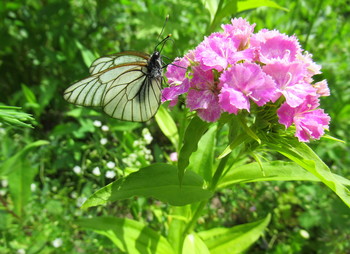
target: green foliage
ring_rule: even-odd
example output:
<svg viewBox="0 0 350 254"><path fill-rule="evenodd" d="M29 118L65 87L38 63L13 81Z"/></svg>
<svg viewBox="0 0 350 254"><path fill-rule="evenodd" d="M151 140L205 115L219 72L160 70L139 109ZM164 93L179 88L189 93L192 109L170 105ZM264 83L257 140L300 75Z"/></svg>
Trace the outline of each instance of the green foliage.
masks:
<svg viewBox="0 0 350 254"><path fill-rule="evenodd" d="M180 182L177 176L177 168L174 166L166 164L152 164L152 165L138 170L138 171L116 181L99 190L95 193L84 203L83 208L104 204L108 201L115 201L130 198L134 196L154 197L166 203L176 206L181 206L195 202L208 199L213 193L203 189L203 179L198 175L191 171L187 171Z"/></svg>
<svg viewBox="0 0 350 254"><path fill-rule="evenodd" d="M221 253L225 247L240 246L248 253L345 253L349 250L350 221L348 208L345 203L349 204L349 153L350 77L348 65L350 61L350 24L348 20L349 7L346 1L194 1L129 1L81 1L35 0L31 1L7 1L0 3L0 82L1 86L0 129L0 253L111 253L128 252L151 253L158 249L168 253ZM183 108L177 107L170 111L162 106L154 120L145 124L122 122L107 117L94 109L85 109L66 104L61 93L74 81L88 75L88 66L95 57L125 50L153 51L167 13L170 17L163 36L171 32L174 43L165 44L164 53L170 60L195 47L209 32L220 31L220 23L228 23L231 17L243 17L256 24L256 30L263 28L276 29L299 38L303 48L311 52L315 61L322 65L323 73L316 77L316 81L327 79L331 90L331 96L322 100L323 106L333 119L329 134L346 142L342 143L327 139L309 144L315 153L307 145L294 143L291 138L283 147L262 135L261 128L270 128L271 133L279 133L276 126L269 126L257 116L254 123L228 116L212 127L191 117ZM171 152L179 152L180 185L175 163L168 159ZM91 207L87 210L79 209L85 201L86 208L93 201L104 206ZM97 193L105 194L103 202L94 201ZM286 156L295 162L277 161ZM198 193L197 200L203 202L194 202L192 192ZM166 201L187 206L170 206Z"/></svg>
<svg viewBox="0 0 350 254"><path fill-rule="evenodd" d="M141 223L134 220L109 217L98 217L100 218L84 219L80 219L77 224L85 228L92 229L98 233L106 236L122 251L128 253L140 253L138 254L149 253L170 254L174 253L172 248L165 238Z"/></svg>

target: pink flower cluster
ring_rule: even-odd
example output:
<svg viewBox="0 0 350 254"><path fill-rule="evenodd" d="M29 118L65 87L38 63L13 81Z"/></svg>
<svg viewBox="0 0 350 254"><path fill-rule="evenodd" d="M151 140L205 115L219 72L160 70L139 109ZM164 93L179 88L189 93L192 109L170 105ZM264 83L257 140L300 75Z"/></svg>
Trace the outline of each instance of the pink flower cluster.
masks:
<svg viewBox="0 0 350 254"><path fill-rule="evenodd" d="M255 24L251 25L243 18L231 19L232 24L222 25L223 32L212 34L199 44L196 49L190 51L182 58L178 58L167 69L166 76L170 86L163 90L162 101L170 100L170 106L176 105L179 94L187 93L186 105L193 111L197 111L198 116L209 123L218 120L223 112L237 114L242 110L250 111L252 103L262 106L269 102L275 103L280 97L284 97L283 102L277 112L280 123L288 127L294 124L296 128L296 135L300 141L306 142L312 139L318 139L324 134L324 130L328 128L330 118L322 109L318 109L320 96L326 96L330 94L326 80L314 84L312 76L320 73L320 66L313 62L312 55L302 50L296 37L283 34L276 30L263 29L254 34Z"/></svg>

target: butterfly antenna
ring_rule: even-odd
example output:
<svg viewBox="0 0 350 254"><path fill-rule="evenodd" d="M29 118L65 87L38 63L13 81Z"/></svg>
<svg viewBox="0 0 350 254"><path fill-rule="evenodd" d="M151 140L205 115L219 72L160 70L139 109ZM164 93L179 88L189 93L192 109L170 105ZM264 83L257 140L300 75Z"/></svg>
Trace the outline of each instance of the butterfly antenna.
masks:
<svg viewBox="0 0 350 254"><path fill-rule="evenodd" d="M161 31L157 38L157 40L158 42L160 38L163 33L167 22L169 18L169 15L166 16L166 17Z"/></svg>
<svg viewBox="0 0 350 254"><path fill-rule="evenodd" d="M169 35L159 42L155 47L154 51L157 51L157 47L161 44L163 43L163 44L160 50L159 51L160 53L163 49L166 41L169 40L172 35L170 33Z"/></svg>

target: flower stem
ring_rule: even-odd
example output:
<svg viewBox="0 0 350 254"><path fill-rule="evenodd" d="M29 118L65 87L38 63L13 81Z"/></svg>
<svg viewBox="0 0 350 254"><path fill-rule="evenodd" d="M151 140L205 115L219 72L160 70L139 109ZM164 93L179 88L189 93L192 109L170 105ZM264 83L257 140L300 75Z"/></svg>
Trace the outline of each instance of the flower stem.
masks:
<svg viewBox="0 0 350 254"><path fill-rule="evenodd" d="M195 225L195 224L200 216L203 209L208 202L208 200L205 200L200 202L195 212L190 221L187 225L184 231L183 236L185 237L191 232L192 232ZM225 166L229 157L229 155L226 155L226 156L222 158L216 170L209 188L209 190L214 191L220 179L225 168Z"/></svg>

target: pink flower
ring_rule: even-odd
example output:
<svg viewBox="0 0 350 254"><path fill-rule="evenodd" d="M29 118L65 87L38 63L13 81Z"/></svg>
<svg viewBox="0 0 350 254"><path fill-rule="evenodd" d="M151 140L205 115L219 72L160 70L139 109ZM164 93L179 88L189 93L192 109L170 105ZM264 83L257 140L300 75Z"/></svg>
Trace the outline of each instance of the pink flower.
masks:
<svg viewBox="0 0 350 254"><path fill-rule="evenodd" d="M221 26L225 33L229 35L230 37L235 38L236 42L238 39L238 44L236 44L236 48L238 48L238 50L242 50L248 47L249 45L249 39L251 35L252 35L254 30L255 24L251 25L245 19L241 18L234 18L236 19L231 19L231 24L223 25Z"/></svg>
<svg viewBox="0 0 350 254"><path fill-rule="evenodd" d="M310 83L313 81L312 76L316 74L320 74L321 73L320 68L321 70L321 66L315 63L312 59L312 54L311 54L306 51L302 53L304 54L297 54L297 61L304 64L305 65L307 70L307 74L305 78L305 81Z"/></svg>
<svg viewBox="0 0 350 254"><path fill-rule="evenodd" d="M301 53L301 48L299 43L297 39L293 36L289 36L282 34L276 30L271 31L266 29L262 29L257 33L252 36L251 41L251 46L258 48L259 52L259 56L260 62L267 64L276 61L283 60L291 62L296 60L297 55Z"/></svg>
<svg viewBox="0 0 350 254"><path fill-rule="evenodd" d="M251 25L244 18L231 19L231 24L221 25L224 31L220 33L214 33L207 37L198 45L196 49L188 53L184 58L176 60L174 66L169 66L166 75L170 86L164 89L162 101L171 100L170 106L175 105L180 94L187 93L186 106L192 111L196 111L198 116L210 123L220 118L222 112L237 114L244 109L250 112L252 102L261 107L271 100L278 108L279 122L288 127L293 124L296 126L296 136L302 141L307 141L312 138L319 138L328 126L330 118L322 109L318 109L318 96L329 96L329 89L325 80L314 84L313 76L320 73L320 66L313 62L312 55L307 52L303 52L296 37L283 34L276 30L271 31L264 29L254 34L255 24ZM285 100L284 105L280 105Z"/></svg>
<svg viewBox="0 0 350 254"><path fill-rule="evenodd" d="M318 82L313 85L316 90L316 93L320 96L328 96L330 95L330 91L328 85L327 80L323 80L319 82Z"/></svg>
<svg viewBox="0 0 350 254"><path fill-rule="evenodd" d="M295 108L291 107L285 102L278 110L279 122L284 125L288 128L294 123L296 128L296 132L295 136L302 142L307 142L311 139L318 139L324 134L324 130L328 128L330 117L324 113L323 109L316 109L319 105L319 98L312 96L308 96L302 104Z"/></svg>
<svg viewBox="0 0 350 254"><path fill-rule="evenodd" d="M303 103L307 95L316 95L315 90L310 84L305 82L304 78L306 75L306 70L304 65L300 63L296 62L291 63L285 62L274 62L267 65L263 67L264 72L271 76L277 85L277 92L276 96L272 101L276 101L281 94L283 94L286 100L287 104L292 107L296 107Z"/></svg>
<svg viewBox="0 0 350 254"><path fill-rule="evenodd" d="M224 36L223 34L218 33L214 33L208 37L196 48L195 53L195 60L201 63L201 68L206 71L210 70L215 69L220 72L227 68L229 64L234 64L241 60L252 60L254 57L254 52L252 49L240 51L237 51L236 45L240 43L237 39Z"/></svg>
<svg viewBox="0 0 350 254"><path fill-rule="evenodd" d="M169 157L170 157L170 160L174 162L178 161L178 156L177 152L172 152Z"/></svg>
<svg viewBox="0 0 350 254"><path fill-rule="evenodd" d="M168 79L169 87L164 88L162 92L162 103L169 100L171 101L170 106L173 106L177 104L177 100L178 96L187 92L189 88L189 81L186 76L187 68L190 64L191 61L194 56L192 51L188 52L183 58L177 58L173 63L168 66L167 71L165 75Z"/></svg>
<svg viewBox="0 0 350 254"><path fill-rule="evenodd" d="M218 101L218 95L219 91L214 81L214 77L212 71L205 71L200 68L200 66L194 66L193 69L193 76L191 80L191 87L188 92L186 105L192 110L197 110L198 115L204 120L210 122L214 122L219 118L221 114L221 110Z"/></svg>
<svg viewBox="0 0 350 254"><path fill-rule="evenodd" d="M221 74L219 86L221 90L219 97L220 106L227 112L237 114L239 109L243 109L250 110L250 99L260 106L261 106L272 99L275 93L275 84L271 78L262 71L259 65L250 63L244 63L233 66Z"/></svg>

